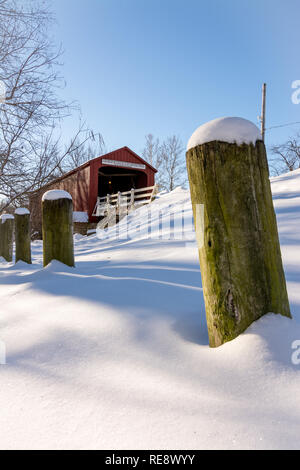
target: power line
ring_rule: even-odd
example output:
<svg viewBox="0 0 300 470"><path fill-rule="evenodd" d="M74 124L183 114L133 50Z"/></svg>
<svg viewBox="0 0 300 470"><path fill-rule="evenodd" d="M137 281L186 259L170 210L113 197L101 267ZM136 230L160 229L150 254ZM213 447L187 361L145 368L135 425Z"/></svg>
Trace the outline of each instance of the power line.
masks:
<svg viewBox="0 0 300 470"><path fill-rule="evenodd" d="M265 128L265 124L266 118L265 120L266 114L266 83L263 83L262 90L262 106L261 115L257 117L261 124L261 129L262 139L264 140L265 135L265 131L278 128L286 127L291 125L300 124L300 121L297 121L279 125L268 127L270 128Z"/></svg>
<svg viewBox="0 0 300 470"><path fill-rule="evenodd" d="M272 126L266 129L266 130L270 130L271 129L285 127L296 124L300 124L300 121L296 121L298 122L293 122L280 125L274 126Z"/></svg>

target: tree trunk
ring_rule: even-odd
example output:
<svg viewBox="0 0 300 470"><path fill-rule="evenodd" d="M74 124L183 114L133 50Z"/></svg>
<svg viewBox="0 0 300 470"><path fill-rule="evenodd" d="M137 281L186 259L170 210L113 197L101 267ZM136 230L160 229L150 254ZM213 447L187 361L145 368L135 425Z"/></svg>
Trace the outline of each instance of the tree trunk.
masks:
<svg viewBox="0 0 300 470"><path fill-rule="evenodd" d="M31 250L30 227L30 212L21 214L16 211L15 214L15 240L16 250L15 261L16 263L20 260L26 263L31 264Z"/></svg>
<svg viewBox="0 0 300 470"><path fill-rule="evenodd" d="M72 200L67 198L54 199L56 200L47 199L43 200L42 205L43 233L43 258L44 266L48 265L54 259L59 261L69 266L74 266L73 227L73 219L72 221L73 211Z"/></svg>
<svg viewBox="0 0 300 470"><path fill-rule="evenodd" d="M235 338L247 328L251 323L269 312L277 313L291 317L281 256L276 219L273 204L269 179L269 173L265 147L262 141L257 141L255 146L244 144L240 145L218 141L214 141L191 148L186 155L194 217L196 220L197 204L204 204L204 245L199 247L199 255L205 303L210 346L215 347ZM201 227L196 227L197 232L201 232Z"/></svg>

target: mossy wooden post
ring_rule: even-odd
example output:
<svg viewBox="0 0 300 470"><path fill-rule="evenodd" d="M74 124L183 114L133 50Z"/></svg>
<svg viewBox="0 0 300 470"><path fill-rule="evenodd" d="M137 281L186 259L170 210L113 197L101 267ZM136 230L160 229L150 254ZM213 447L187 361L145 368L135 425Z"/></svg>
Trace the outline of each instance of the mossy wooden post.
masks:
<svg viewBox="0 0 300 470"><path fill-rule="evenodd" d="M215 347L235 338L247 328L251 323L269 312L277 313L291 317L282 262L277 227L270 186L268 166L265 147L257 127L252 123L240 118L221 118L206 124L195 131L188 144L186 156L194 218L196 219L197 205L204 204L204 227L196 226L197 238L203 232L203 242L199 247L199 254L210 346Z"/></svg>
<svg viewBox="0 0 300 470"><path fill-rule="evenodd" d="M52 260L57 260L69 266L74 266L73 226L73 211L72 198L68 192L59 190L52 190L47 192L43 195L42 202L43 242L43 260L44 266L48 265Z"/></svg>
<svg viewBox="0 0 300 470"><path fill-rule="evenodd" d="M7 262L11 262L13 258L13 243L14 221L14 217L10 214L3 214L0 218L0 254Z"/></svg>
<svg viewBox="0 0 300 470"><path fill-rule="evenodd" d="M15 243L16 249L15 258L15 262L22 261L26 263L31 264L31 249L30 226L30 213L28 209L24 208L18 208L15 212Z"/></svg>

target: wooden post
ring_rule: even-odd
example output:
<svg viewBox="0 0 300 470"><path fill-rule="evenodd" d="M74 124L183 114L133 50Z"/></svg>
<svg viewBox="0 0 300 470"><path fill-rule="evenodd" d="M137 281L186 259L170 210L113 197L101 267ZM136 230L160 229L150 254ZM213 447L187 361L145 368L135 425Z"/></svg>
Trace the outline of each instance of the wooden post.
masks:
<svg viewBox="0 0 300 470"><path fill-rule="evenodd" d="M98 195L97 200L96 209L95 213L96 211L96 216L99 216L99 208L100 202L100 198Z"/></svg>
<svg viewBox="0 0 300 470"><path fill-rule="evenodd" d="M120 216L121 200L121 193L122 192L118 191L117 196L116 213L116 222L119 222L120 218L119 216Z"/></svg>
<svg viewBox="0 0 300 470"><path fill-rule="evenodd" d="M15 212L15 241L16 247L15 262L22 261L26 263L31 264L31 250L30 227L30 213L28 209L24 208L18 208Z"/></svg>
<svg viewBox="0 0 300 470"><path fill-rule="evenodd" d="M193 210L195 220L198 204L204 204L204 227L196 227L197 233L204 232L204 243L198 246L205 303L210 346L215 347L235 338L247 328L253 321L270 312L277 313L291 317L282 262L276 220L270 187L268 166L265 147L258 128L248 121L238 118L221 118L200 127L192 136L189 142L186 156Z"/></svg>
<svg viewBox="0 0 300 470"><path fill-rule="evenodd" d="M266 111L266 83L263 83L262 90L262 105L261 124L261 131L262 139L264 142L265 138L265 129Z"/></svg>
<svg viewBox="0 0 300 470"><path fill-rule="evenodd" d="M14 217L10 214L4 214L0 216L0 254L7 262L11 262L13 258L13 243L14 221Z"/></svg>
<svg viewBox="0 0 300 470"><path fill-rule="evenodd" d="M134 207L135 197L135 192L134 188L131 188L130 197L130 209L131 211Z"/></svg>
<svg viewBox="0 0 300 470"><path fill-rule="evenodd" d="M111 195L107 194L106 199L107 210L107 214L109 213L110 205L110 196Z"/></svg>
<svg viewBox="0 0 300 470"><path fill-rule="evenodd" d="M43 195L42 202L43 234L43 256L44 266L48 265L54 259L59 261L69 266L74 266L73 226L72 219L73 211L72 198L68 192L60 190L50 190Z"/></svg>
<svg viewBox="0 0 300 470"><path fill-rule="evenodd" d="M151 202L155 200L155 197L158 192L158 186L156 183L153 188L153 190L151 196Z"/></svg>

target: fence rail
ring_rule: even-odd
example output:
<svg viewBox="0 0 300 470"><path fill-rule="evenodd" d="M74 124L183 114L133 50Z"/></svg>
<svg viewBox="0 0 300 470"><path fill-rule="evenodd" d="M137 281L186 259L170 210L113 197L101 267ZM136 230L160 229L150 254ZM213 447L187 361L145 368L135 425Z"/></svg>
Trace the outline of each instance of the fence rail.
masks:
<svg viewBox="0 0 300 470"><path fill-rule="evenodd" d="M122 208L126 207L130 210L132 210L149 203L152 201L157 190L157 185L136 189L132 189L128 191L115 193L116 194L109 194L103 197L98 197L92 216L101 217L107 217L111 212L118 213L122 211Z"/></svg>

